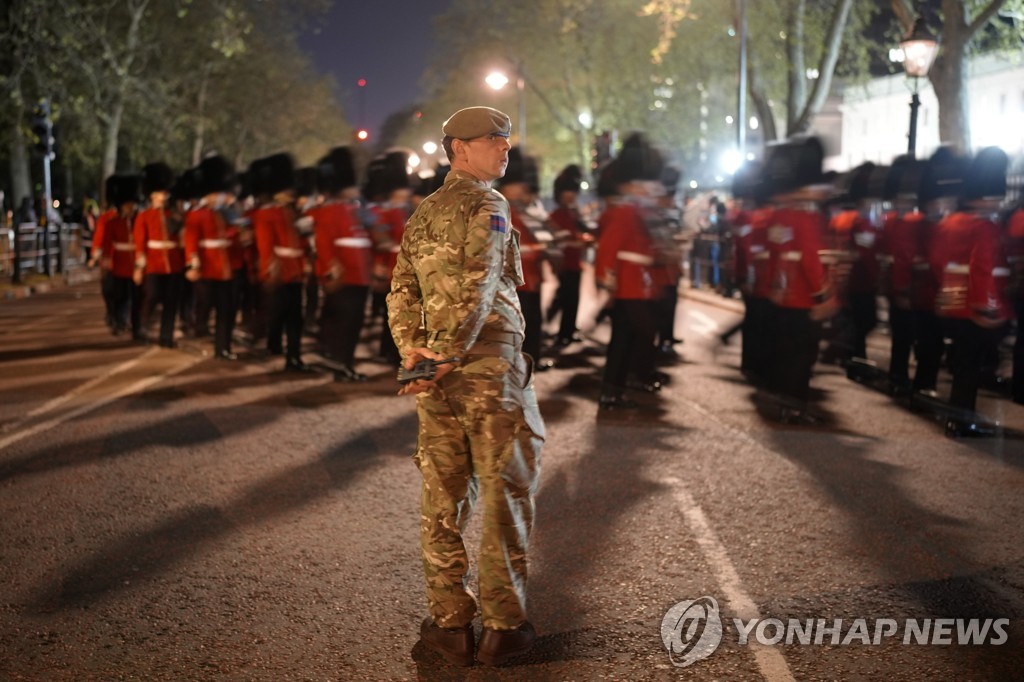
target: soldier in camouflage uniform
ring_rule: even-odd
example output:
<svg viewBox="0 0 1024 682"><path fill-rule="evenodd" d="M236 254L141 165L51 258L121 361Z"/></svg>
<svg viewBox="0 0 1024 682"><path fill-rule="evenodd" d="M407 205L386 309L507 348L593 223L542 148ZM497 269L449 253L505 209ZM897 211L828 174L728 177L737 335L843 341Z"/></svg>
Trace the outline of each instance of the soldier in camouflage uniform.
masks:
<svg viewBox="0 0 1024 682"><path fill-rule="evenodd" d="M473 622L478 604L468 585L468 559L462 536L479 492L484 513L479 562L479 583L483 630L476 658L495 666L528 650L537 635L526 618L527 544L532 525L544 428L531 382L532 368L522 350L524 323L515 288L523 282L518 245L506 199L489 184L502 175L508 163L510 120L505 114L484 106L458 110L443 126L443 145L453 165L441 188L423 201L407 223L387 302L392 333L407 369L423 359L458 359L452 364L439 365L435 380L410 382L399 393L415 393L420 427L415 460L423 476L421 541L430 615L421 626L421 640L452 663L467 665L473 663Z"/></svg>

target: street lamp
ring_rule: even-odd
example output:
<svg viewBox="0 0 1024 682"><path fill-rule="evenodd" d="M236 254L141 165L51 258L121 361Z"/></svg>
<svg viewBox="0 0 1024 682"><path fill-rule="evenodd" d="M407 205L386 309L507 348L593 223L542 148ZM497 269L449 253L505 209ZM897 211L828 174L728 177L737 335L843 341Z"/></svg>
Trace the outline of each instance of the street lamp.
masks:
<svg viewBox="0 0 1024 682"><path fill-rule="evenodd" d="M913 79L912 99L910 105L910 126L908 136L908 154L912 157L916 155L917 116L920 103L918 92L918 83L920 78L926 77L938 51L939 41L925 26L923 18L919 16L916 20L911 31L901 40L900 45L903 55L903 63L906 74Z"/></svg>
<svg viewBox="0 0 1024 682"><path fill-rule="evenodd" d="M516 70L516 83L518 102L518 145L525 150L526 140L525 84L525 77L520 63L516 62L515 66ZM499 71L494 71L485 76L485 83L494 90L501 90L511 81L505 74Z"/></svg>

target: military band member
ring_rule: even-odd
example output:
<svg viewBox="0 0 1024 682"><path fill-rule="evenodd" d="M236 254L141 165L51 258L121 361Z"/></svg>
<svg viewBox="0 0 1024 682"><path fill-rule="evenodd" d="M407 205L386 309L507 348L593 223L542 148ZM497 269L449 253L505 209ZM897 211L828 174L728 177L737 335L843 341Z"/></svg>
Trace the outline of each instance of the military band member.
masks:
<svg viewBox="0 0 1024 682"><path fill-rule="evenodd" d="M214 156L203 160L198 167L196 179L202 198L198 206L187 214L184 231L185 243L186 279L197 284L197 299L209 301L215 312L214 360L234 360L238 357L231 350L231 339L235 313L233 289L233 273L229 252L231 241L229 230L233 217L229 210L234 200L236 177L233 166L224 157Z"/></svg>
<svg viewBox="0 0 1024 682"><path fill-rule="evenodd" d="M337 147L318 162L318 187L325 200L307 213L313 219L316 244L316 272L324 293L320 321L320 332L325 353L340 366L335 373L335 380L343 382L365 381L367 376L354 370L355 354L365 319L365 312L372 276L372 241L358 214L358 190L351 152L347 147Z"/></svg>
<svg viewBox="0 0 1024 682"><path fill-rule="evenodd" d="M144 333L148 335L155 310L160 307L159 345L168 348L174 347L174 328L178 310L184 271L184 253L181 242L182 223L168 210L168 196L175 179L173 172L167 164L158 161L142 168L142 189L150 205L136 216L134 226L135 260L135 283L143 286L144 300L141 320Z"/></svg>
<svg viewBox="0 0 1024 682"><path fill-rule="evenodd" d="M442 144L452 164L443 187L422 202L407 224L388 301L391 328L407 368L424 359L453 361L439 366L434 380L408 383L401 393L416 393L420 426L415 460L423 475L421 544L430 616L421 624L422 643L456 664L473 663L473 621L478 604L468 585L468 559L462 535L479 490L484 512L478 572L483 629L475 658L494 666L528 650L537 636L526 615L527 544L532 527L544 429L532 385L529 361L522 352L524 323L515 289L523 279L506 200L489 185L504 173L508 160L509 116L488 107L473 107L456 112L444 123Z"/></svg>
<svg viewBox="0 0 1024 682"><path fill-rule="evenodd" d="M132 175L113 175L106 180L106 195L110 208L99 217L93 239L93 246L89 266L101 265L101 288L107 307L108 324L114 335L120 335L130 326L135 340L144 339L139 317L141 308L141 289L134 283L135 259L135 245L132 235L132 223L137 206L139 191L139 177Z"/></svg>
<svg viewBox="0 0 1024 682"><path fill-rule="evenodd" d="M300 357L303 327L303 313L302 300L304 284L309 266L307 241L300 231L300 217L294 206L296 181L294 162L290 155L281 153L260 159L252 164L253 181L262 194L270 196L272 200L256 209L252 217L254 234L259 255L259 279L269 299L269 314L267 330L267 349L274 355L285 354L285 371L308 371L307 367Z"/></svg>

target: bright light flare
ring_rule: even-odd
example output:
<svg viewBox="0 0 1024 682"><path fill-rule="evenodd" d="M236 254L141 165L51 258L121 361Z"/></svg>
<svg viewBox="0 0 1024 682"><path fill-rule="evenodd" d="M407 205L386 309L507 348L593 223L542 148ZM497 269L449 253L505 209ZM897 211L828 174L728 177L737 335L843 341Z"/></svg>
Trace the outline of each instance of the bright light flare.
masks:
<svg viewBox="0 0 1024 682"><path fill-rule="evenodd" d="M423 151L428 155L434 154L437 150L438 146L435 142L431 141L426 141L422 146Z"/></svg>
<svg viewBox="0 0 1024 682"><path fill-rule="evenodd" d="M509 78L502 72L495 71L488 74L484 79L486 84L494 90L499 90L509 83Z"/></svg>

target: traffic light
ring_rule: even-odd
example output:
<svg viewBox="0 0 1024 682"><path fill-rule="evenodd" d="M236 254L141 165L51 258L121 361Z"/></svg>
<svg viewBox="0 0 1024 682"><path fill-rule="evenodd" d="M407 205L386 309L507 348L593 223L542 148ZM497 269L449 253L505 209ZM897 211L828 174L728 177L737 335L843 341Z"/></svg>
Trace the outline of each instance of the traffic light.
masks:
<svg viewBox="0 0 1024 682"><path fill-rule="evenodd" d="M54 142L52 122L50 116L50 108L48 100L42 99L35 107L32 114L32 122L31 129L34 139L34 146L41 154L52 158Z"/></svg>
<svg viewBox="0 0 1024 682"><path fill-rule="evenodd" d="M369 136L368 130L364 129L359 129L356 134L357 139L361 142L366 141Z"/></svg>

